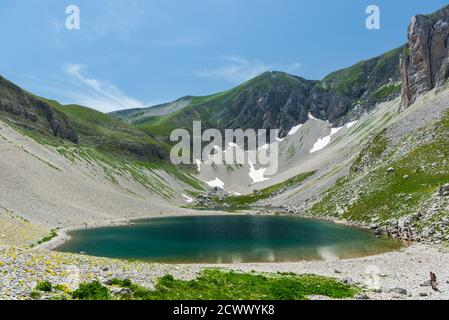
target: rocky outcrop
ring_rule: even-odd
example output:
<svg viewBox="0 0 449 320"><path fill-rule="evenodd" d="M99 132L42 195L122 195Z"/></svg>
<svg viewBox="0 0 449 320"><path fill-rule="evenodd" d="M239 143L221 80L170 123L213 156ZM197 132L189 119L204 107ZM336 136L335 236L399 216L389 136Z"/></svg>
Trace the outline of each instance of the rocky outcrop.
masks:
<svg viewBox="0 0 449 320"><path fill-rule="evenodd" d="M318 83L314 87L311 92L311 113L322 119L327 120L333 123L343 123L352 118L356 118L379 103L394 99L400 95L401 79L399 64L401 51L402 53L404 47L400 47L375 58L360 62L348 68L331 73Z"/></svg>
<svg viewBox="0 0 449 320"><path fill-rule="evenodd" d="M402 91L402 106L404 109L411 105L420 95L444 84L449 77L449 5L431 15L418 15L413 17L408 29L408 44L401 56L400 65L403 84Z"/></svg>
<svg viewBox="0 0 449 320"><path fill-rule="evenodd" d="M26 129L46 135L52 135L62 139L66 139L78 144L78 135L76 130L72 125L66 115L42 101L37 99L9 81L0 76L0 115L2 115L11 122Z"/></svg>

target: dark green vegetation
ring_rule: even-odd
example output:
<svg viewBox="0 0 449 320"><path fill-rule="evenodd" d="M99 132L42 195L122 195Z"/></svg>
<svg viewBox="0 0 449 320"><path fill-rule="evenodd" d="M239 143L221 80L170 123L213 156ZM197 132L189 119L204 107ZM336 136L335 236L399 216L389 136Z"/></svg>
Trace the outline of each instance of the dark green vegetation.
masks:
<svg viewBox="0 0 449 320"><path fill-rule="evenodd" d="M232 196L226 197L221 201L218 196L211 199L218 207L222 207L224 203L225 203L232 208L243 208L248 207L252 205L261 200L267 199L279 193L292 188L297 187L305 180L314 174L316 172L307 172L294 177L287 180L281 183L273 185L267 188L260 190L256 191L252 194L239 196Z"/></svg>
<svg viewBox="0 0 449 320"><path fill-rule="evenodd" d="M113 279L113 285L129 289L133 292L116 298L139 300L305 300L312 295L321 295L336 299L353 298L360 290L330 278L309 275L305 276L298 276L291 274L263 275L228 272L217 270L204 270L197 279L189 281L177 280L169 275L162 278L156 283L155 290L148 290L126 280ZM99 299L108 298L107 288L103 287L98 283L82 284L78 290L84 294L73 295L77 299Z"/></svg>
<svg viewBox="0 0 449 320"><path fill-rule="evenodd" d="M402 86L402 84L398 83L400 84L389 84L382 87L374 93L374 96L379 100L387 100L392 97L396 96L400 93Z"/></svg>
<svg viewBox="0 0 449 320"><path fill-rule="evenodd" d="M53 239L58 236L57 229L52 229L54 230L51 230L49 235L46 236L42 239L37 242L38 245L51 241ZM34 246L33 244L32 247Z"/></svg>
<svg viewBox="0 0 449 320"><path fill-rule="evenodd" d="M58 248L59 251L77 253L82 251L94 256L125 259L137 259L146 261L166 263L216 263L253 262L278 262L323 259L322 248L334 256L342 258L362 256L395 250L401 247L400 243L386 239L379 239L369 231L353 228L327 222L288 216L228 215L217 216L194 216L157 218L138 221L134 225L72 231L70 241Z"/></svg>
<svg viewBox="0 0 449 320"><path fill-rule="evenodd" d="M111 298L109 289L104 286L98 281L95 281L90 283L84 283L80 284L78 290L73 291L71 295L73 299L82 300L108 300Z"/></svg>
<svg viewBox="0 0 449 320"><path fill-rule="evenodd" d="M372 94L378 92L378 90L384 87L390 87L390 79L399 79L399 59L402 48L401 46L378 57L360 62L348 68L334 72L325 77L319 84L322 88L328 88L344 96L351 96L355 95L361 98L365 92ZM379 86L380 82L383 85Z"/></svg>
<svg viewBox="0 0 449 320"><path fill-rule="evenodd" d="M341 179L334 188L327 192L322 200L312 208L311 215L332 215L351 220L369 222L374 218L384 221L394 218L398 219L411 213L420 212L419 206L437 192L439 187L449 181L449 121L449 112L441 120L428 126L401 139L398 145L391 146L384 132L379 133L362 153L352 168L352 173L346 178ZM339 213L339 208L344 210Z"/></svg>
<svg viewBox="0 0 449 320"><path fill-rule="evenodd" d="M39 281L35 288L36 291L47 292L51 292L53 288L52 287L52 283L49 281L41 281L40 283Z"/></svg>

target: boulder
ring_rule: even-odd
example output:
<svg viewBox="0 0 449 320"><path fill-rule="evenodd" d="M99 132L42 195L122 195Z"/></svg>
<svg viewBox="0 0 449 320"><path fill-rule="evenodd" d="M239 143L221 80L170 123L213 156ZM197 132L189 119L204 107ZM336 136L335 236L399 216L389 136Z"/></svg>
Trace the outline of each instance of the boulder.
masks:
<svg viewBox="0 0 449 320"><path fill-rule="evenodd" d="M407 290L403 288L397 287L391 289L390 288L389 293L393 293L403 295L407 295Z"/></svg>
<svg viewBox="0 0 449 320"><path fill-rule="evenodd" d="M447 184L445 185L440 187L439 190L439 195L443 197L449 196L449 184Z"/></svg>
<svg viewBox="0 0 449 320"><path fill-rule="evenodd" d="M130 295L134 292L131 289L127 288L113 288L112 290L111 288L111 293L115 295Z"/></svg>

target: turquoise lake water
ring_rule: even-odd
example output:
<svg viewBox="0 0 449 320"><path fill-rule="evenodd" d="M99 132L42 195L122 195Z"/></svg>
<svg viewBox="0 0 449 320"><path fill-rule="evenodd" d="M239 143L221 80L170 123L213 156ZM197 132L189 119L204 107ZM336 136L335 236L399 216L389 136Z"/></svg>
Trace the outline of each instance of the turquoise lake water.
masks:
<svg viewBox="0 0 449 320"><path fill-rule="evenodd" d="M384 238L378 239L369 231L349 227L326 222L292 217L276 216L230 216L177 217L159 218L139 221L132 225L126 226L80 230L70 233L72 239L60 247L58 251L79 253L84 252L89 255L116 258L146 260L158 262L191 263L281 262L320 259L324 260L329 259L357 257L396 250L402 246L399 242Z"/></svg>

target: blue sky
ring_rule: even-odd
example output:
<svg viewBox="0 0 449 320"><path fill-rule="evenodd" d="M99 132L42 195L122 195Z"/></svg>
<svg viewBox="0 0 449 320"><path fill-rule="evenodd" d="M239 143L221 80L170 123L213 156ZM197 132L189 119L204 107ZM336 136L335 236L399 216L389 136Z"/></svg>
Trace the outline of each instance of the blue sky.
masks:
<svg viewBox="0 0 449 320"><path fill-rule="evenodd" d="M447 4L447 1L431 0L316 0L312 1L298 0L159 0L0 0L0 74L31 92L66 103L80 103L106 112L127 107L145 106L173 100L186 95L205 95L228 89L262 72L269 70L282 70L310 79L320 79L330 72L349 66L360 60L375 56L405 43L407 25L414 14L432 12ZM372 3L380 7L381 13L381 30L369 30L365 28L365 8ZM81 30L70 30L65 29L66 6L78 5L81 11Z"/></svg>

